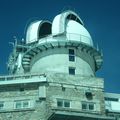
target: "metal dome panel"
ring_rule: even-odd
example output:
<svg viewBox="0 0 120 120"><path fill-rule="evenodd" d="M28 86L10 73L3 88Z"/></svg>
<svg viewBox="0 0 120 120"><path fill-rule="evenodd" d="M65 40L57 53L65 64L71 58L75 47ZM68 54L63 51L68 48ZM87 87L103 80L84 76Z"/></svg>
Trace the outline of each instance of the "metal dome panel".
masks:
<svg viewBox="0 0 120 120"><path fill-rule="evenodd" d="M88 44L88 45L93 46L93 42L89 33L82 25L77 22L72 20L68 20L66 24L66 36L68 40L74 40L82 42Z"/></svg>
<svg viewBox="0 0 120 120"><path fill-rule="evenodd" d="M56 16L53 21L52 26L52 35L54 36L59 35L63 33L65 33L67 39L70 40L74 40L82 42L88 44L88 45L93 46L93 42L89 33L85 28L83 25L83 23L79 16L77 14L72 11L67 11L65 12L64 12Z"/></svg>
<svg viewBox="0 0 120 120"><path fill-rule="evenodd" d="M52 35L55 35L60 34L64 32L65 32L65 27L66 21L67 19L71 20L75 20L76 21L82 25L83 25L83 23L79 16L74 12L69 10L67 11L66 11L56 16L53 21L52 26Z"/></svg>
<svg viewBox="0 0 120 120"><path fill-rule="evenodd" d="M36 22L32 22L29 26L27 30L26 39L26 43L29 43L37 41L38 36L38 32L39 26L42 21L34 21Z"/></svg>
<svg viewBox="0 0 120 120"><path fill-rule="evenodd" d="M26 43L30 43L38 41L40 38L45 36L49 34L51 34L51 23L48 21L44 21L40 20L42 21L36 21L31 23L28 28L27 30L26 39Z"/></svg>

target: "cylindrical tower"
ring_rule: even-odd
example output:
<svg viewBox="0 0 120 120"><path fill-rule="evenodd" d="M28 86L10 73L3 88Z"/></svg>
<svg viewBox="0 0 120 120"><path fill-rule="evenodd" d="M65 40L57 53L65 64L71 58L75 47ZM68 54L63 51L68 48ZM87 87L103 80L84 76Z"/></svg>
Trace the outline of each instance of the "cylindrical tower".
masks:
<svg viewBox="0 0 120 120"><path fill-rule="evenodd" d="M99 50L98 50L94 47L92 39L89 33L84 26L83 22L80 18L75 12L68 10L58 15L54 18L52 23L48 21L35 21L31 23L28 27L26 37L26 43L24 48L24 52L18 53L18 57L16 57L16 59L17 63L13 65L11 70L18 74L21 73L61 73L73 75L92 76L94 76L96 71L101 67L102 63L102 56ZM18 70L18 66L19 64L19 68ZM16 69L15 67L16 64Z"/></svg>

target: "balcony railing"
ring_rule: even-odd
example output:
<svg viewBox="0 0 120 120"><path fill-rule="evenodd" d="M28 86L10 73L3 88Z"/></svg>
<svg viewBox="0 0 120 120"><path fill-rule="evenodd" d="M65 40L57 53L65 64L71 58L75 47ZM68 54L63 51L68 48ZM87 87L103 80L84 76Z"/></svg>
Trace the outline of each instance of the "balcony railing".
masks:
<svg viewBox="0 0 120 120"><path fill-rule="evenodd" d="M9 81L22 79L26 79L37 78L35 77L39 78L46 77L46 75L44 74L39 74L35 73L37 74L28 74L14 75L0 76L0 82L5 81Z"/></svg>

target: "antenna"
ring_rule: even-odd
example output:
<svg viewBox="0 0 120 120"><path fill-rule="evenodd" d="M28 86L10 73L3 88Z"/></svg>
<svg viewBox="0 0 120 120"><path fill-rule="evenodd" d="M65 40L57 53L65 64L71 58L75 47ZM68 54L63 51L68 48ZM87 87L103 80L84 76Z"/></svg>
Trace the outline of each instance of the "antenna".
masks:
<svg viewBox="0 0 120 120"><path fill-rule="evenodd" d="M97 51L99 51L99 47L97 43Z"/></svg>
<svg viewBox="0 0 120 120"><path fill-rule="evenodd" d="M101 48L101 56L103 56L103 50Z"/></svg>
<svg viewBox="0 0 120 120"><path fill-rule="evenodd" d="M15 45L14 42L9 42L9 44L13 46L13 49Z"/></svg>
<svg viewBox="0 0 120 120"><path fill-rule="evenodd" d="M15 41L14 46L18 45L17 44L17 37L15 36L13 36L13 38Z"/></svg>

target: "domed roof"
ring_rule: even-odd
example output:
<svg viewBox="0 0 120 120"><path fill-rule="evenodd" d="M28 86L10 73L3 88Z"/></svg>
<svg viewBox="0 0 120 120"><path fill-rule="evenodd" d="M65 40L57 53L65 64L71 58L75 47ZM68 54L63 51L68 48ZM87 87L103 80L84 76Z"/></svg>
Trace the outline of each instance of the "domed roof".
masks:
<svg viewBox="0 0 120 120"><path fill-rule="evenodd" d="M29 26L27 30L26 39L26 43L30 43L36 41L37 41L37 33L39 26L39 24L43 21L34 21L36 22L32 22ZM34 33L34 34L33 35L33 33Z"/></svg>
<svg viewBox="0 0 120 120"><path fill-rule="evenodd" d="M69 40L73 40L82 42L91 46L93 46L93 42L89 33L85 28L83 25L84 25L82 21L78 15L74 12L69 10L69 11L64 12L56 16L53 21L52 26L52 35L55 36L53 35L58 35L64 33L66 33L68 41Z"/></svg>
<svg viewBox="0 0 120 120"><path fill-rule="evenodd" d="M54 36L58 35L57 36L64 33L65 36L66 34L66 39L64 40L79 41L88 45L93 46L93 42L91 37L89 33L84 26L83 22L82 21L78 15L74 12L70 10L66 11L62 13L57 15L53 20L52 25L51 22L47 21L39 20L41 21L35 21L31 23L28 27L26 37L26 43L30 43L38 41L42 38L46 37L48 35ZM55 39L53 37L52 39L48 39L49 42Z"/></svg>
<svg viewBox="0 0 120 120"><path fill-rule="evenodd" d="M83 26L82 24L81 26L81 24L77 22L72 20L68 20L66 23L66 35L68 40L73 40L77 41L75 40L82 42L86 44L88 44L92 46L93 46L93 43L91 37L89 33Z"/></svg>
<svg viewBox="0 0 120 120"><path fill-rule="evenodd" d="M31 43L39 40L40 38L49 34L51 34L51 23L49 21L45 21L41 20L39 21L35 21L31 23L28 27L26 37L26 43Z"/></svg>

